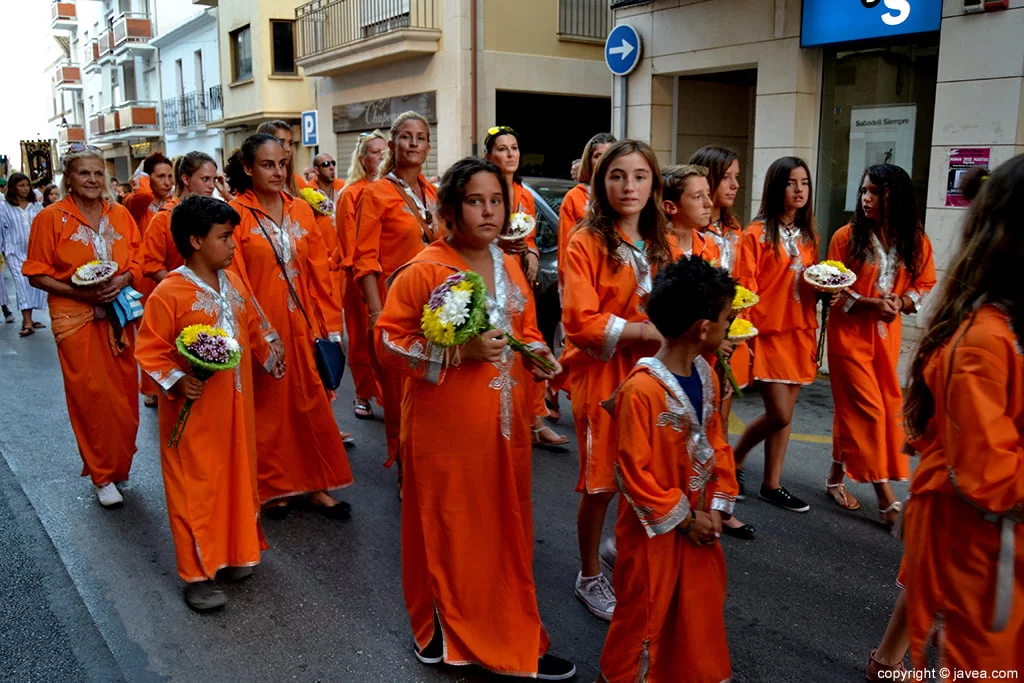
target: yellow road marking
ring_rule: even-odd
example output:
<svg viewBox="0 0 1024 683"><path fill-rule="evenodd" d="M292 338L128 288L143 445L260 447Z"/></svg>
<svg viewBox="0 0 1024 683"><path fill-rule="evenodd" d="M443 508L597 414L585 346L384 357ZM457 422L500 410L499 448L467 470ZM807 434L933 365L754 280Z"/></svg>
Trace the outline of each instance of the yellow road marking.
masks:
<svg viewBox="0 0 1024 683"><path fill-rule="evenodd" d="M832 444L832 438L828 436L800 434L790 434L791 440L821 444ZM746 425L734 412L729 415L729 431L730 435L742 435L746 429Z"/></svg>

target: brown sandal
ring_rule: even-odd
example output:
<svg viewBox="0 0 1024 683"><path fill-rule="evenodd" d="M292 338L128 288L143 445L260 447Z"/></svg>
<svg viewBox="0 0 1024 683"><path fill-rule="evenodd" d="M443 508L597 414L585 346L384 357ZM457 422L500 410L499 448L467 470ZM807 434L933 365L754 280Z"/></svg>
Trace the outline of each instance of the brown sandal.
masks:
<svg viewBox="0 0 1024 683"><path fill-rule="evenodd" d="M533 442L533 446L550 450L555 450L560 452L565 450L564 446L569 443L569 438L563 435L557 433L549 427L545 425L540 427L532 426Z"/></svg>
<svg viewBox="0 0 1024 683"><path fill-rule="evenodd" d="M848 492L843 482L832 484L826 480L825 487L825 493L834 504L848 511L855 511L860 509L861 503Z"/></svg>
<svg viewBox="0 0 1024 683"><path fill-rule="evenodd" d="M865 673L865 681L904 681L909 680L910 676L902 661L898 664L894 666L882 662L876 658L877 648L871 651Z"/></svg>

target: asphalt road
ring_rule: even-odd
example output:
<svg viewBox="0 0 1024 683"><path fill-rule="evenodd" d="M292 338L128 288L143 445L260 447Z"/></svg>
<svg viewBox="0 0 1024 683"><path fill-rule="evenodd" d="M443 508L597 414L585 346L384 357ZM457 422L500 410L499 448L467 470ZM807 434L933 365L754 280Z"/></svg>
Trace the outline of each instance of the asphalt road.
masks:
<svg viewBox="0 0 1024 683"><path fill-rule="evenodd" d="M48 328L27 339L17 338L18 325L0 325L0 565L4 583L0 596L0 680L39 681L117 680L144 681L489 681L497 678L466 668L427 668L415 661L400 588L399 511L394 472L383 469L383 423L356 421L351 414L351 387L347 379L334 410L341 427L356 434L359 444L348 452L357 481L338 496L353 504L354 516L349 522L334 522L302 509L286 520L265 522L271 547L252 580L229 588L230 604L220 614L196 615L185 606L176 574L160 474L155 411L144 410L132 478L124 509L106 512L96 504L88 480L79 477L81 465L67 416L55 346ZM877 523L871 488L854 484L850 489L865 502L860 512L847 513L827 504L822 485L830 462L831 398L827 382L803 391L793 429L801 437L791 444L783 482L813 505L810 514L791 514L751 498L739 506L739 515L761 532L754 543L724 539L729 575L727 622L736 681L860 681L869 651L880 638L897 592L894 582L902 549ZM535 571L541 613L553 641L553 651L576 662L580 681L594 681L607 624L590 616L572 593L578 567L575 532L576 446L563 455L537 451L534 458L534 498L537 541ZM760 398L750 395L736 404L739 421L751 421L760 411ZM759 481L763 461L759 449L748 461L748 486ZM564 416L561 431L571 430Z"/></svg>

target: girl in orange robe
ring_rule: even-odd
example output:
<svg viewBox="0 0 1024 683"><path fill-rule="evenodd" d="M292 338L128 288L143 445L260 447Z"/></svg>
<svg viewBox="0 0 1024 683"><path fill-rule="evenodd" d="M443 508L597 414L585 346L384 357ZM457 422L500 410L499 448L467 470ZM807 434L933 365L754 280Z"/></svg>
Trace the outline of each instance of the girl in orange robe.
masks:
<svg viewBox="0 0 1024 683"><path fill-rule="evenodd" d="M486 161L470 157L454 164L440 185L441 212L452 231L449 237L426 248L396 274L376 330L380 363L403 378L401 458L403 465L402 545L403 585L418 657L423 663L476 664L500 674L547 678L556 658L545 655L550 643L539 616L532 570L534 544L531 493L531 448L526 418L532 410L528 386L549 376L509 348L502 333L514 335L553 361L538 329L530 288L515 260L492 243L508 220L507 191L497 167ZM444 365L445 351L428 343L421 332L422 311L434 288L455 272L476 271L488 285L488 317L493 328L465 343L459 351L460 363Z"/></svg>
<svg viewBox="0 0 1024 683"><path fill-rule="evenodd" d="M249 568L259 563L261 551L267 548L259 523L260 504L256 480L256 446L251 363L255 360L266 370L279 376L283 369L269 344L278 339L239 275L227 271L235 248L230 236L240 218L237 213L221 201L198 196L186 199L175 218L175 227L190 264L175 270L158 285L146 306L135 353L141 368L163 388L159 409L161 464L179 576L186 582L186 601L197 610L223 605L227 598L211 583L222 568ZM236 370L219 372L204 382L195 379L174 342L185 327L198 324L214 326L227 332L242 347L242 359ZM168 444L189 389L202 389L176 446ZM216 594L211 603L195 599L205 591ZM249 571L228 572L240 578Z"/></svg>
<svg viewBox="0 0 1024 683"><path fill-rule="evenodd" d="M421 173L430 149L429 128L425 118L414 112L405 112L399 116L391 127L388 149L379 178L364 189L356 212L356 240L353 261L353 277L360 287L367 305L370 327L374 325L387 299L387 282L391 275L439 236L434 215L437 196L436 189ZM387 468L391 466L399 456L399 439L401 431L400 380L392 372L382 369L378 376L382 389L385 426L388 448Z"/></svg>
<svg viewBox="0 0 1024 683"><path fill-rule="evenodd" d="M192 195L212 197L216 186L217 174L217 165L213 158L203 152L193 151L177 159L175 166L175 182L177 196L163 206L150 223L143 240L141 252L142 269L143 275L157 283L161 282L170 272L184 264L184 260L175 246L170 229L172 211L182 199Z"/></svg>
<svg viewBox="0 0 1024 683"><path fill-rule="evenodd" d="M259 492L261 502L275 501L272 515L286 514L287 498L309 492L313 508L334 518L347 518L349 505L335 501L326 491L348 486L354 481L328 395L317 373L313 351L313 337L340 336L340 330L329 328L322 313L320 301L329 296L330 286L327 276L324 249L309 205L283 192L287 160L279 143L271 136L259 135L248 137L229 163L228 173L233 187L242 193L231 204L242 218L234 238L239 253L230 267L241 275L262 305L271 325L279 333L290 370L282 383L262 374L254 377L256 413ZM276 249L300 302L294 299L275 256Z"/></svg>
<svg viewBox="0 0 1024 683"><path fill-rule="evenodd" d="M522 184L519 178L520 154L517 135L511 127L497 126L489 129L484 141L484 157L499 167L504 174L506 183L511 190L511 214L524 213L536 221L537 213L533 196ZM535 446L563 452L563 446L569 442L569 438L556 432L543 421L548 415L548 409L545 403L546 385L542 383L532 385L535 410L531 419L532 439ZM499 246L508 253L517 256L528 282L536 283L539 264L539 249L536 245L536 229L523 240L499 240Z"/></svg>
<svg viewBox="0 0 1024 683"><path fill-rule="evenodd" d="M651 319L666 340L655 357L641 359L620 388L615 400L615 419L618 426L616 476L620 493L616 531L618 554L614 575L617 603L601 656L602 680L608 683L673 683L677 681L716 683L730 679L731 671L724 616L726 592L725 558L718 541L722 520L733 512L737 490L731 449L721 435L718 379L704 356L720 346L728 328L735 285L728 275L695 257L683 257L660 272L648 303ZM708 296L697 300L690 295L698 288Z"/></svg>
<svg viewBox="0 0 1024 683"><path fill-rule="evenodd" d="M814 226L811 179L806 163L795 157L782 157L771 164L766 174L759 218L744 230L740 241L736 277L740 284L760 296L761 302L749 310L749 320L760 332L753 342L753 381L758 382L766 413L750 423L734 450L738 471L751 448L765 441L765 465L760 497L768 502L795 512L807 512L811 507L782 486L781 475L788 445L792 414L801 386L812 383L816 377L817 293L803 278L803 271L818 261L818 237Z"/></svg>
<svg viewBox="0 0 1024 683"><path fill-rule="evenodd" d="M910 469L901 417L902 391L897 367L902 339L901 313L917 313L923 297L933 288L936 279L931 244L917 218L912 181L903 169L890 165L871 166L864 174L854 221L836 232L829 247L829 259L843 262L857 274L857 282L842 295L828 326L828 359L834 406L833 463L826 482L826 492L837 505L854 511L861 506L843 484L844 477L874 484L882 523L893 527L901 508L888 483L909 479Z"/></svg>
<svg viewBox="0 0 1024 683"><path fill-rule="evenodd" d="M1006 676L995 672L1024 672L1024 483L1024 354L1019 330L1024 329L1024 296L1020 282L1020 262L1024 247L1019 219L1024 213L1024 158L1021 154L993 171L968 215L964 237L912 367L905 405L906 428L921 459L914 472L904 516L904 555L899 578L905 588L911 659L916 668L928 666L930 645L938 650L938 666L951 668L954 675L975 670L976 679Z"/></svg>
<svg viewBox="0 0 1024 683"><path fill-rule="evenodd" d="M602 406L640 358L656 351L658 336L643 311L654 270L670 260L670 248L661 205L661 173L652 150L642 142L629 140L616 143L601 156L593 180L594 198L586 217L572 236L568 249L563 293L562 322L570 344L566 350L573 413L579 447L580 473L576 490L582 494L577 523L582 569L576 580L576 594L596 617L610 619L615 606L611 586L601 572L598 550L606 510L616 490L613 469L615 457L612 417Z"/></svg>
<svg viewBox="0 0 1024 683"><path fill-rule="evenodd" d="M336 212L336 226L339 244L340 259L344 282L343 293L343 311L348 349L347 357L355 391L353 412L358 419L369 419L373 417L372 399L379 404L383 401L380 386L373 369L368 341L369 322L367 308L361 289L355 282L353 273L354 249L356 238L356 210L363 191L370 181L375 178L387 146L384 134L377 130L361 136L355 149Z"/></svg>
<svg viewBox="0 0 1024 683"><path fill-rule="evenodd" d="M47 292L53 332L61 365L70 420L84 465L82 475L91 477L101 503L112 508L123 503L115 484L129 479L139 421L138 370L133 354L135 332L132 325L118 333L110 322L109 305L122 289L141 279L134 256L141 240L134 221L124 207L103 200L107 185L101 153L86 151L68 155L65 160L65 199L43 209L33 222L23 274L29 278L32 286ZM77 268L95 259L115 261L119 272L106 283L89 288L73 286L70 281Z"/></svg>

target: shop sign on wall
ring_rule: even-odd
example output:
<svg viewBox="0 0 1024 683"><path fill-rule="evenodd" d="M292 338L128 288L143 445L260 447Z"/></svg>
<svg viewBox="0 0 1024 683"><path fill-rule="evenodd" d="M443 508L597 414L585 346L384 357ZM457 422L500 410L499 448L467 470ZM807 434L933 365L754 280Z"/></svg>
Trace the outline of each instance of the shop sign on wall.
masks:
<svg viewBox="0 0 1024 683"><path fill-rule="evenodd" d="M410 110L418 112L426 118L431 125L436 124L437 120L435 91L342 105L337 105L332 108L333 128L334 133L356 132L377 129L387 131L395 119L399 114Z"/></svg>
<svg viewBox="0 0 1024 683"><path fill-rule="evenodd" d="M863 107L853 107L851 114L847 190L845 211L854 211L857 201L858 193L864 170L871 165L886 163L901 166L909 175L913 176L913 159L916 118L916 104L895 104L890 105Z"/></svg>
<svg viewBox="0 0 1024 683"><path fill-rule="evenodd" d="M969 201L962 195L961 186L962 180L966 171L974 167L981 167L989 169L991 148L955 148L950 150L949 159L949 166L945 207L965 207L969 205Z"/></svg>

